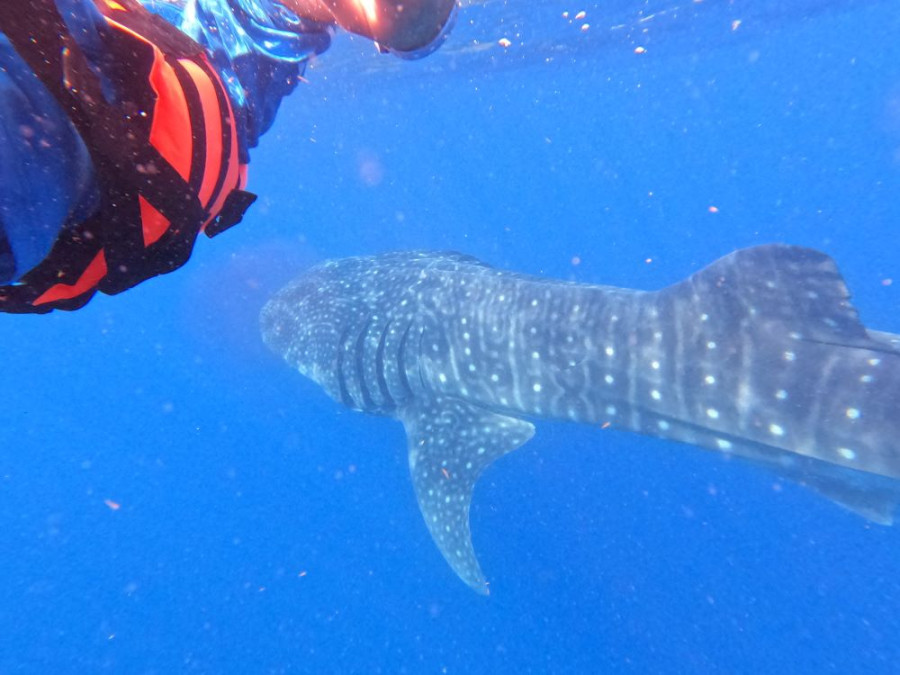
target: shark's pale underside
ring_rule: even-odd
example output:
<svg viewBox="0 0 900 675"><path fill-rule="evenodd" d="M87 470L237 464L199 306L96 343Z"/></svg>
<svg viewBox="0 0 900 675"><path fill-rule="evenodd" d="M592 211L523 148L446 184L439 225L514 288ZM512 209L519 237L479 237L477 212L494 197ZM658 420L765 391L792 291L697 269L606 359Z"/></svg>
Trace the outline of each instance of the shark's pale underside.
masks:
<svg viewBox="0 0 900 675"><path fill-rule="evenodd" d="M770 245L734 252L680 283L656 292L559 282L494 269L473 258L453 253L404 252L326 262L314 267L277 293L261 311L262 332L267 345L347 407L400 419L406 428L410 471L421 512L438 547L455 572L475 590L486 593L486 584L470 543L469 510L474 483L490 462L530 440L535 428L526 418L552 418L614 427L697 445L760 463L879 523L891 523L900 489L900 337L867 329L861 324L835 263L823 253L797 247Z"/></svg>

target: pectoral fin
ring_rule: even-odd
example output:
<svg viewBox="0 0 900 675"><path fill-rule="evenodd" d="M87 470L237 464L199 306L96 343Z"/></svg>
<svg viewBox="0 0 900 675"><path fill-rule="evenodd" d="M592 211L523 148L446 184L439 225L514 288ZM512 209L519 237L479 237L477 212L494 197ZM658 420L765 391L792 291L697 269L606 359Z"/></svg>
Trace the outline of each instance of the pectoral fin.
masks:
<svg viewBox="0 0 900 675"><path fill-rule="evenodd" d="M469 511L474 484L483 470L497 458L527 442L534 435L534 426L529 422L494 413L457 399L437 397L429 401L419 401L403 410L399 416L406 428L409 450L409 462L412 480L420 508L433 539L449 564L462 580L479 593L488 594L487 585L472 547L469 522Z"/></svg>

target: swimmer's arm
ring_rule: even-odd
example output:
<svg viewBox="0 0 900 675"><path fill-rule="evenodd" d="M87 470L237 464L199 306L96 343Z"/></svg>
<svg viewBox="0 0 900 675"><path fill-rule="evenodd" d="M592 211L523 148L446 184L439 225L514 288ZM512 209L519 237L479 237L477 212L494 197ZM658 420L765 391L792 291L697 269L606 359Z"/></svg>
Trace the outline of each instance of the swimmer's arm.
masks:
<svg viewBox="0 0 900 675"><path fill-rule="evenodd" d="M413 52L429 45L443 32L455 6L457 0L281 0L282 4L300 17L319 22L336 23L346 30L374 40L384 47L401 52Z"/></svg>

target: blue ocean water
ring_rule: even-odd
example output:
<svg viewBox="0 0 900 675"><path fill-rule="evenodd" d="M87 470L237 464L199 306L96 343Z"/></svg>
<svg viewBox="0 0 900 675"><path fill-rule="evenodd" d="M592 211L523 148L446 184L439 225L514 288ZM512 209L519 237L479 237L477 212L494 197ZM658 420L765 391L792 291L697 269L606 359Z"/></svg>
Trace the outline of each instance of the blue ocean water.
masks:
<svg viewBox="0 0 900 675"><path fill-rule="evenodd" d="M894 673L900 654L900 537L770 474L694 448L620 432L541 422L534 441L491 466L477 486L472 511L473 539L493 593L488 599L470 592L446 566L423 525L409 481L403 431L397 422L344 410L262 347L255 316L267 296L313 261L400 248L456 249L509 269L580 281L653 289L678 280L737 247L776 241L814 246L836 257L867 325L900 333L896 224L900 217L900 15L893 0L586 2L512 0L467 6L446 49L417 64L377 57L363 40L342 39L310 72L252 158L251 186L261 197L241 226L199 246L188 267L116 297L99 297L79 312L38 317L0 316L7 358L0 384L0 673L699 673Z"/></svg>

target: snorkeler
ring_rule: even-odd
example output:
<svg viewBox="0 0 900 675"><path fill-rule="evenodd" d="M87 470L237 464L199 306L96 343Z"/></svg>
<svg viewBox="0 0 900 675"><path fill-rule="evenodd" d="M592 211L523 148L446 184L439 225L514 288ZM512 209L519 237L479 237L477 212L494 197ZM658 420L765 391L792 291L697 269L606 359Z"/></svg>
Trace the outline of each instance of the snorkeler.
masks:
<svg viewBox="0 0 900 675"><path fill-rule="evenodd" d="M328 49L335 25L374 40L382 51L411 59L426 55L441 45L451 26L457 0L1 0L0 5L0 312L37 313L82 307L98 290L112 295L185 264L200 231L211 237L239 222L255 196L245 191L248 152L272 123L281 99L294 89L311 57Z"/></svg>

